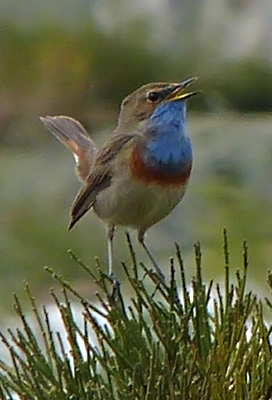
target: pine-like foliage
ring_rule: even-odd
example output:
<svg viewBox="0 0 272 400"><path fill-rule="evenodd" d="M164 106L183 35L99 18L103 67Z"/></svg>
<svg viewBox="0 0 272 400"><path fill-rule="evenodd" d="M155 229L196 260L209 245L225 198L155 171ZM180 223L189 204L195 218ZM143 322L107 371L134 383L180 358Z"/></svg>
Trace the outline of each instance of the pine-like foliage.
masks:
<svg viewBox="0 0 272 400"><path fill-rule="evenodd" d="M247 248L244 244L244 264L241 272L237 272L234 285L230 282L227 240L225 233L224 238L225 270L225 285L204 284L201 269L201 250L199 244L195 245L196 272L189 285L187 284L180 249L176 245L176 256L170 263L170 280L169 285L143 265L138 265L129 237L128 241L132 259L132 267L123 266L131 291L130 299L126 299L119 284L114 285L98 266L96 278L87 266L74 256L75 260L98 286L97 303L90 302L73 289L64 279L48 268L48 270L62 287L63 296L61 300L52 292L53 299L59 310L65 330L65 337L52 330L49 313L46 308L38 309L28 287L26 291L32 307L36 331L26 318L18 300L15 295L15 308L23 327L0 337L10 353L11 363L0 362L0 395L2 399L43 400L165 400L169 399L200 400L231 399L270 400L272 391L272 361L269 337L272 328L264 321L263 304L254 294L246 291L246 279L248 264ZM76 320L73 309L75 302L80 303L83 311L82 316L84 322L81 327ZM269 299L265 299L265 306L271 313L272 305ZM268 275L268 283L272 289L272 274ZM40 334L41 340L36 340Z"/></svg>

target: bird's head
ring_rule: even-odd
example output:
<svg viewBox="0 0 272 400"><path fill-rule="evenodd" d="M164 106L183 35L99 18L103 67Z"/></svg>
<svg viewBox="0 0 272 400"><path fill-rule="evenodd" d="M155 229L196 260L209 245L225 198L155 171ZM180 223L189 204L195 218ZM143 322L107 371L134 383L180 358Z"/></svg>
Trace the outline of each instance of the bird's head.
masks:
<svg viewBox="0 0 272 400"><path fill-rule="evenodd" d="M122 102L118 122L117 130L120 132L132 132L147 121L153 114L156 109L162 104L172 102L180 102L184 103L188 98L200 92L198 91L187 92L186 88L198 78L191 78L179 83L150 83L141 87L126 97Z"/></svg>

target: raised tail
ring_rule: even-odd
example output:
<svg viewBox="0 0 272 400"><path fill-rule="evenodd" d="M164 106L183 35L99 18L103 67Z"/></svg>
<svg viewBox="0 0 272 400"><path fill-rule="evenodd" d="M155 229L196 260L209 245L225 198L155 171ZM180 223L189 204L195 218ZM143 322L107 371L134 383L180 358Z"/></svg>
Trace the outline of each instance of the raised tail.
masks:
<svg viewBox="0 0 272 400"><path fill-rule="evenodd" d="M75 160L77 173L80 180L85 182L88 176L96 154L98 149L95 143L90 138L87 132L81 124L73 118L65 116L44 116L46 117L39 117L42 122L51 133L60 141L73 153Z"/></svg>

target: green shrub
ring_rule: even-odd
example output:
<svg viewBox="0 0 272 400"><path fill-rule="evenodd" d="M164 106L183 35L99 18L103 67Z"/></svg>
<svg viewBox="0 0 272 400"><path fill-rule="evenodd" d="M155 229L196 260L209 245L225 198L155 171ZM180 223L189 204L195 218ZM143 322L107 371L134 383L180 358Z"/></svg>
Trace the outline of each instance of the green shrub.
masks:
<svg viewBox="0 0 272 400"><path fill-rule="evenodd" d="M237 271L235 284L231 284L227 238L224 234L225 278L224 286L210 282L207 286L202 278L200 244L195 245L196 273L188 287L179 247L176 245L176 261L170 259L170 280L167 284L143 265L138 265L129 237L128 242L132 259L132 268L123 265L131 290L131 299L126 299L119 285L113 285L97 264L97 277L72 254L75 261L98 286L98 306L84 298L61 277L49 268L46 268L62 287L63 300L52 291L52 296L61 316L67 339L52 330L49 311L44 307L42 311L38 310L29 288L25 288L32 307L35 323L39 327L42 343L38 342L36 332L25 316L16 295L15 308L23 327L0 337L10 353L11 365L1 360L1 395L3 399L12 399L15 393L22 399L32 400L49 399L134 399L270 399L272 383L272 361L269 337L272 328L265 321L263 315L264 304L252 293L246 291L246 280L248 265L248 251L244 243L244 263L242 272ZM74 315L70 294L83 308L84 325L80 327ZM271 312L272 302L266 298L266 307ZM268 274L268 283L272 290L272 274ZM97 338L95 346L93 335Z"/></svg>

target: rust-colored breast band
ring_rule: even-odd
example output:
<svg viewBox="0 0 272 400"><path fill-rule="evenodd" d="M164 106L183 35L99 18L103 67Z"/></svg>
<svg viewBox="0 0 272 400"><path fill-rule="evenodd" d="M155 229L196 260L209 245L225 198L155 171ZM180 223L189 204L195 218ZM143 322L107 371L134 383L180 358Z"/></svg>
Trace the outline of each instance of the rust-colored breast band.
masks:
<svg viewBox="0 0 272 400"><path fill-rule="evenodd" d="M185 185L189 179L192 167L192 162L186 168L175 174L170 174L166 172L161 168L159 169L145 165L143 161L135 148L132 152L130 160L130 167L131 173L133 178L145 183L150 184L157 184L163 186L174 186Z"/></svg>

